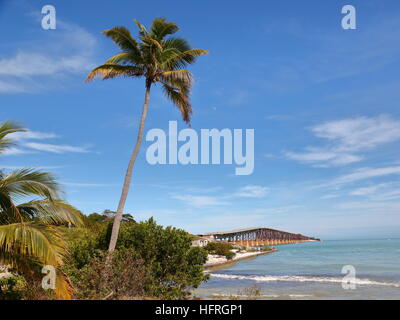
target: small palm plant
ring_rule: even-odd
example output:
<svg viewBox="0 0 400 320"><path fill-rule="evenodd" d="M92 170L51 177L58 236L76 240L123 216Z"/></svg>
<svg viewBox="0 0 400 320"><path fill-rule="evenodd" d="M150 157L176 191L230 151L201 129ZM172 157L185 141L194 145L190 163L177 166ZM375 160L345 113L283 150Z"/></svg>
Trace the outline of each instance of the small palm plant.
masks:
<svg viewBox="0 0 400 320"><path fill-rule="evenodd" d="M184 68L188 65L193 64L198 56L209 53L203 49L192 49L185 39L171 36L180 29L174 22L168 22L163 18L158 18L153 21L149 31L141 24L135 20L139 30L138 40L134 39L128 29L124 27L117 27L103 31L104 35L111 38L122 51L110 58L102 65L91 71L86 80L91 81L97 76L104 80L119 77L144 78L145 82L145 96L136 143L126 171L122 192L114 221L109 247L109 252L115 249L124 208L131 180L133 167L139 151L143 135L144 125L147 114L151 88L153 84L159 83L168 99L180 110L184 122L190 123L192 109L189 97L193 81L191 73Z"/></svg>
<svg viewBox="0 0 400 320"><path fill-rule="evenodd" d="M59 198L60 187L53 176L49 173L31 169L21 169L8 172L0 169L0 264L17 273L31 279L39 279L45 276L41 272L41 268L46 265L52 265L56 270L56 286L55 293L58 298L69 300L72 296L72 291L68 280L59 269L63 263L66 247L57 226L62 225L72 225L77 226L82 225L81 213L76 209ZM5 122L0 125L0 153L4 152L8 147L12 146L13 142L9 135L24 130L12 122Z"/></svg>

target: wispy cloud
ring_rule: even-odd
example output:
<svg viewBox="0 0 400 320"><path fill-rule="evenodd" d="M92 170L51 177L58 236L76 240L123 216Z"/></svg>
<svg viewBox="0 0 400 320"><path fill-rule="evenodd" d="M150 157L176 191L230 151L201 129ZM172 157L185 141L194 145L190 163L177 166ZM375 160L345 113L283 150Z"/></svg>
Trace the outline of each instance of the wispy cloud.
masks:
<svg viewBox="0 0 400 320"><path fill-rule="evenodd" d="M361 117L329 122L313 127L312 130L317 137L327 139L333 142L337 151L344 152L353 152L361 150L370 149L374 148L382 144L400 140L400 121L391 117L388 115L381 115L375 118Z"/></svg>
<svg viewBox="0 0 400 320"><path fill-rule="evenodd" d="M18 51L13 54L8 56L0 55L0 93L14 94L17 93L30 93L54 88L59 83L65 81L67 77L86 72L94 66L93 59L96 43L96 39L93 35L83 28L75 24L69 23L58 19L57 24L57 36L52 35L52 33L45 33L48 41L42 40L33 45L28 50Z"/></svg>
<svg viewBox="0 0 400 320"><path fill-rule="evenodd" d="M400 34L400 29L397 15L391 16L387 14L384 19L380 19L359 29L352 36L344 37L339 33L328 30L315 30L315 25L312 30L297 21L293 23L286 21L284 26L271 22L274 26L267 27L268 32L279 25L279 32L296 38L313 49L310 51L288 52L272 59L261 68L265 80L262 84L263 88L275 92L284 93L313 85L317 83L325 83L333 80L349 78L376 70L396 61L400 51L400 46L397 41Z"/></svg>
<svg viewBox="0 0 400 320"><path fill-rule="evenodd" d="M327 194L322 196L321 195L320 199L325 200L337 198L340 196L337 194Z"/></svg>
<svg viewBox="0 0 400 320"><path fill-rule="evenodd" d="M233 194L233 196L249 198L260 198L264 197L268 194L269 190L268 188L260 186L254 185L249 185L239 189L236 193Z"/></svg>
<svg viewBox="0 0 400 320"><path fill-rule="evenodd" d="M376 186L369 186L371 187L366 187L358 188L350 192L350 195L359 196L363 196L372 194L376 192L376 190L380 187Z"/></svg>
<svg viewBox="0 0 400 320"><path fill-rule="evenodd" d="M62 153L86 153L90 152L88 148L86 147L77 146L63 145L50 144L40 143L29 142L24 144L24 146L35 150L46 152L61 154Z"/></svg>
<svg viewBox="0 0 400 320"><path fill-rule="evenodd" d="M364 187L362 187L355 189L350 192L350 195L362 197L367 197L370 199L377 201L388 201L400 198L400 182L396 181L381 183Z"/></svg>
<svg viewBox="0 0 400 320"><path fill-rule="evenodd" d="M87 153L92 151L86 146L77 146L62 144L53 144L38 142L35 141L40 140L44 140L49 139L60 138L60 136L54 133L50 133L37 131L28 131L24 132L19 132L10 134L10 138L14 140L18 143L19 147L13 147L9 148L2 153L2 155L19 155L40 152L46 152L59 154L68 153Z"/></svg>
<svg viewBox="0 0 400 320"><path fill-rule="evenodd" d="M398 212L400 209L400 202L383 202L365 201L359 202L349 202L339 203L336 205L336 209L337 208L345 210L369 210L373 211L380 210L386 212Z"/></svg>
<svg viewBox="0 0 400 320"><path fill-rule="evenodd" d="M63 57L60 59L56 57L52 57L39 53L32 52L28 53L22 52L18 52L14 57L0 59L0 76L11 76L19 78L25 78L35 76L48 76L66 72L73 73L80 72L87 69L87 62L86 58L77 56ZM26 61L30 61L27 65Z"/></svg>
<svg viewBox="0 0 400 320"><path fill-rule="evenodd" d="M29 150L13 147L10 147L2 152L3 157L4 156L15 155L19 155L33 153L35 152L31 150Z"/></svg>
<svg viewBox="0 0 400 320"><path fill-rule="evenodd" d="M173 195L172 198L175 199L180 200L191 206L199 207L208 206L214 206L229 205L229 202L224 201L220 199L217 197L208 196L188 195Z"/></svg>
<svg viewBox="0 0 400 320"><path fill-rule="evenodd" d="M64 185L74 187L111 187L118 186L118 184L111 184L93 183L88 183L70 182L63 182Z"/></svg>
<svg viewBox="0 0 400 320"><path fill-rule="evenodd" d="M8 81L0 79L0 93L16 94L19 93L26 93L31 91L28 86L25 85L20 83L12 84L14 83L9 83Z"/></svg>
<svg viewBox="0 0 400 320"><path fill-rule="evenodd" d="M238 189L234 192L228 193L222 193L216 196L210 196L187 194L182 195L180 194L175 194L171 195L172 198L183 201L188 205L196 207L207 206L217 206L230 205L236 200L240 198L264 198L270 190L266 187L254 185L248 185ZM218 192L221 189L219 188L213 189Z"/></svg>
<svg viewBox="0 0 400 320"><path fill-rule="evenodd" d="M358 169L353 172L349 174L342 175L333 180L330 184L336 185L350 183L362 180L379 177L391 175L396 174L400 174L400 166L394 166L396 167L375 168L371 168L367 167Z"/></svg>
<svg viewBox="0 0 400 320"><path fill-rule="evenodd" d="M11 139L19 141L20 140L39 139L48 139L55 138L59 137L59 136L53 133L40 132L36 131L26 131L24 132L18 132L10 134L9 136Z"/></svg>
<svg viewBox="0 0 400 320"><path fill-rule="evenodd" d="M363 157L357 155L345 153L340 152L332 149L330 150L325 150L320 148L308 147L305 152L298 153L294 152L285 152L286 157L293 160L319 167L323 167L338 166L345 165L361 161Z"/></svg>
<svg viewBox="0 0 400 320"><path fill-rule="evenodd" d="M65 166L45 166L27 165L22 166L10 165L0 165L0 166L2 169L15 170L28 168L32 168L40 170L51 170L63 168Z"/></svg>
<svg viewBox="0 0 400 320"><path fill-rule="evenodd" d="M370 151L382 145L400 140L400 121L388 115L381 115L373 118L364 117L360 117L327 122L311 128L311 132L318 138L327 140L328 144L323 147L308 147L302 152L286 152L285 155L290 159L296 160L300 162L322 167L339 166L345 165L361 161L365 157L359 153Z"/></svg>

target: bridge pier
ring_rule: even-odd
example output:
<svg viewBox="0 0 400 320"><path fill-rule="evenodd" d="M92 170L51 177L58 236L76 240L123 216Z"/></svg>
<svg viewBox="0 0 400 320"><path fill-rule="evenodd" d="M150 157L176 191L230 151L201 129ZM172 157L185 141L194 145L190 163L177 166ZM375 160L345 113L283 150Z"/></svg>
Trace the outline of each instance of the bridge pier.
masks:
<svg viewBox="0 0 400 320"><path fill-rule="evenodd" d="M255 246L268 246L288 244L299 243L312 240L315 241L319 241L319 239L312 238L304 236L300 234L296 234L267 228L259 227L261 228L252 228L244 229L222 232L210 233L202 235L207 238L213 239L217 241L221 241L231 243L237 245L248 247Z"/></svg>

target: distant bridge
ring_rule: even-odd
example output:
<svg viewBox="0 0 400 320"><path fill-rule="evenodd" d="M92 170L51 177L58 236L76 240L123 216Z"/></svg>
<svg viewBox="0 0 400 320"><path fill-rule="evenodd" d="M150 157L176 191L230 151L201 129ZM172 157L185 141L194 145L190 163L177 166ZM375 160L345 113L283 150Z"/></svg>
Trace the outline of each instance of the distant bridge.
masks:
<svg viewBox="0 0 400 320"><path fill-rule="evenodd" d="M248 246L258 246L273 245L295 243L299 242L314 241L321 241L315 238L309 237L299 234L291 233L283 231L268 228L260 227L256 228L250 228L227 231L207 233L199 236L212 240L217 241L223 241L228 242L239 245Z"/></svg>

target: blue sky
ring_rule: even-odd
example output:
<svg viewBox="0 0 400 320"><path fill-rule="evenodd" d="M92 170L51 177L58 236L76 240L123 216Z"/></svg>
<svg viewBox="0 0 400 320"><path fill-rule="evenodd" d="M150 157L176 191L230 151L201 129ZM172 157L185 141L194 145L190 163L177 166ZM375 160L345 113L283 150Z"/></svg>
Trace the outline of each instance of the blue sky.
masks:
<svg viewBox="0 0 400 320"><path fill-rule="evenodd" d="M133 18L147 25L156 17L164 16L181 26L179 35L188 38L193 47L209 49L210 55L201 57L191 69L196 80L192 96L194 111L192 126L195 130L218 128L255 129L255 170L251 176L234 176L234 165L164 165L152 166L146 163L145 152L150 143L145 142L135 168L132 188L125 209L139 220L154 216L162 225L173 225L195 233L244 227L266 226L328 239L400 237L400 114L399 110L400 84L398 73L400 62L400 4L396 1L254 1L243 3L228 1L154 1L150 2L116 1L112 2L86 1L0 1L1 42L0 47L0 120L12 119L31 129L30 133L17 137L19 145L0 158L0 167L10 169L27 166L44 168L55 173L65 186L65 198L87 214L116 208L126 166L133 147L144 93L143 81L125 79L84 83L85 77L92 67L99 65L119 50L99 31L124 24L136 34ZM155 128L167 129L168 121L179 120L179 129L186 128L176 110L156 88L152 93L146 131ZM341 6L351 3L357 10L357 30L341 29ZM41 7L47 4L53 4L57 11L57 30L41 29Z"/></svg>

